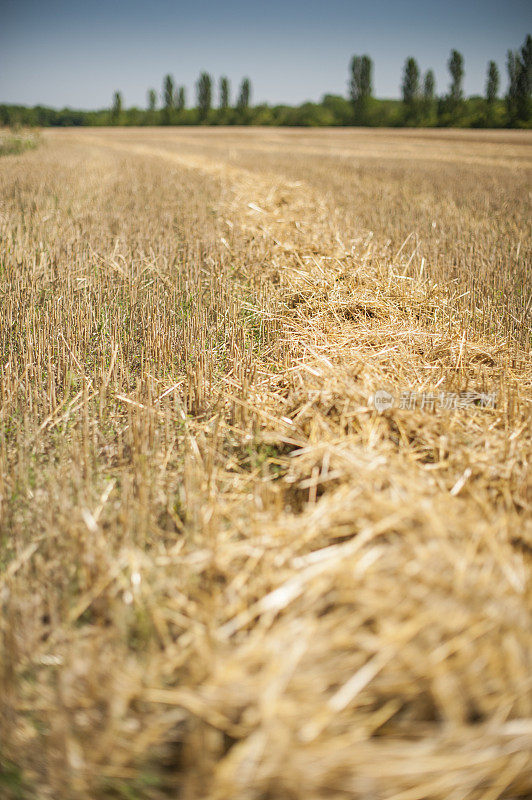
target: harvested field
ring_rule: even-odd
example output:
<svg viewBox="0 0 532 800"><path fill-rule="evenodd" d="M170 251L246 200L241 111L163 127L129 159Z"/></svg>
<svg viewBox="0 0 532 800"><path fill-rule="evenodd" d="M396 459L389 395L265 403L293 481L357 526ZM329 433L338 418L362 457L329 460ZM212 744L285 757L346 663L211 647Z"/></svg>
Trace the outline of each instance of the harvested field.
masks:
<svg viewBox="0 0 532 800"><path fill-rule="evenodd" d="M293 800L489 800L530 797L532 791L531 581L532 519L530 181L532 134L524 132L203 129L91 130L46 131L37 149L0 158L0 460L0 794L1 798ZM395 400L379 414L373 399L380 390Z"/></svg>

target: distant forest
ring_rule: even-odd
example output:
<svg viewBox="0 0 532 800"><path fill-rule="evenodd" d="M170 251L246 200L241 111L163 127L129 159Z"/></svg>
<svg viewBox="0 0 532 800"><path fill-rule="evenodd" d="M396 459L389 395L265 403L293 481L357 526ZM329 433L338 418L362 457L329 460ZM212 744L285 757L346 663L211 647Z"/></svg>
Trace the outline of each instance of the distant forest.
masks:
<svg viewBox="0 0 532 800"><path fill-rule="evenodd" d="M155 89L148 89L146 108L124 107L121 91L115 91L110 108L92 111L0 104L0 124L11 126L91 126L114 125L136 126L151 125L256 125L289 126L448 127L532 127L532 37L528 34L521 48L507 53L507 86L505 94L501 97L499 69L494 61L487 63L485 95L465 98L463 88L465 71L463 55L452 49L447 65L450 77L447 93L437 95L434 72L430 69L422 75L415 57L408 57L405 61L401 84L402 100L379 100L373 96L373 61L368 55L355 55L351 60L349 72L349 97L326 94L319 103L307 102L297 106L260 104L253 106L251 81L247 77L242 80L235 101L231 100L231 87L227 77L222 76L216 85L211 75L203 71L196 84L195 106L188 107L185 87L176 85L171 75L165 76L160 96Z"/></svg>

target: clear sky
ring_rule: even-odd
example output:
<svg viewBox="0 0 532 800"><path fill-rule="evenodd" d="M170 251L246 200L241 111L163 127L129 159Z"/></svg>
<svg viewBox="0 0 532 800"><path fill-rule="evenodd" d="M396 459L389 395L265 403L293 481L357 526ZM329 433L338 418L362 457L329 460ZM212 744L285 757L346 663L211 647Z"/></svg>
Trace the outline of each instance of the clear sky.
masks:
<svg viewBox="0 0 532 800"><path fill-rule="evenodd" d="M503 91L506 84L506 50L519 47L532 28L532 0L262 0L191 0L186 2L159 0L0 0L0 102L93 108L109 106L114 89L122 90L125 104L145 106L147 89L153 87L160 93L163 75L170 71L177 83L187 86L187 102L194 100L194 85L200 70L207 70L217 79L222 73L229 76L234 94L243 75L250 76L253 88L252 102L295 103L318 99L325 93L346 94L348 65L351 55L369 53L374 60L374 89L378 97L398 97L404 58L413 54L422 69L434 68L439 93L446 91L449 82L446 64L451 47L460 50L465 56L465 93L483 93L487 60L494 59L501 69Z"/></svg>

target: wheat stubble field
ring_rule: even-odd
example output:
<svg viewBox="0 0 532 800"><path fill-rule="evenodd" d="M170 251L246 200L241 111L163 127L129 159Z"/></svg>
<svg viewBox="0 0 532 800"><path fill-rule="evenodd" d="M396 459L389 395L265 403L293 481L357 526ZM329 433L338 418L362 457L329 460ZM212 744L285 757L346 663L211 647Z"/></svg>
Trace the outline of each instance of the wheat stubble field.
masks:
<svg viewBox="0 0 532 800"><path fill-rule="evenodd" d="M532 135L524 132L314 131L239 129L84 130L46 131L36 148L0 159L0 527L0 797L5 798L244 800L489 800L530 797L532 792L531 571L532 558L530 297L531 293L530 181ZM371 398L378 389L417 399L377 413ZM465 399L468 393L496 395L496 405L439 403L437 397Z"/></svg>

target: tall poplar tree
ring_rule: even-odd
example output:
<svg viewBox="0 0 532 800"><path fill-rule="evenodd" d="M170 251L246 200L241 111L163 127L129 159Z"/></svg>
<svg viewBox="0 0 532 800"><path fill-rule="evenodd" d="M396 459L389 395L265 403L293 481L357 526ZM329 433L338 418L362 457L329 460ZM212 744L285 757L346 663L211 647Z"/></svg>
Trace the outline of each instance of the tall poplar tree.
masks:
<svg viewBox="0 0 532 800"><path fill-rule="evenodd" d="M459 122L463 108L463 102L464 98L463 91L464 65L464 60L461 53L453 49L447 63L451 78L448 95L443 104L444 109L447 113L447 124L455 124Z"/></svg>
<svg viewBox="0 0 532 800"><path fill-rule="evenodd" d="M486 100L488 105L492 106L495 102L497 98L499 87L499 71L497 65L494 61L490 61L488 65L486 85Z"/></svg>
<svg viewBox="0 0 532 800"><path fill-rule="evenodd" d="M353 114L355 123L364 124L368 121L368 110L372 92L372 63L371 58L367 55L359 56L355 55L352 59L350 67L351 76L349 85L351 102L353 106Z"/></svg>
<svg viewBox="0 0 532 800"><path fill-rule="evenodd" d="M147 103L149 112L154 112L156 108L157 102L157 92L153 89L149 89L147 93Z"/></svg>
<svg viewBox="0 0 532 800"><path fill-rule="evenodd" d="M532 72L532 37L528 34L517 58L517 93L516 102L518 119L523 122L527 122L530 118L531 114Z"/></svg>
<svg viewBox="0 0 532 800"><path fill-rule="evenodd" d="M198 114L201 122L206 121L210 111L212 103L212 77L207 73L202 71L196 85Z"/></svg>
<svg viewBox="0 0 532 800"><path fill-rule="evenodd" d="M492 126L494 122L494 109L497 98L499 87L499 71L497 65L494 61L490 61L488 65L486 83L486 123L488 126Z"/></svg>
<svg viewBox="0 0 532 800"><path fill-rule="evenodd" d="M122 111L122 96L119 91L115 91L113 97L113 102L111 112L111 119L114 125L118 125L120 122Z"/></svg>
<svg viewBox="0 0 532 800"><path fill-rule="evenodd" d="M451 75L451 81L449 93L449 97L454 105L457 106L463 99L464 60L462 54L453 49L451 52L448 62L448 68Z"/></svg>
<svg viewBox="0 0 532 800"><path fill-rule="evenodd" d="M174 81L171 75L169 74L165 76L163 86L163 120L165 124L170 124L172 113L174 106Z"/></svg>
<svg viewBox="0 0 532 800"><path fill-rule="evenodd" d="M147 123L152 125L155 124L156 120L157 92L152 88L147 91L147 108L148 112L147 117Z"/></svg>
<svg viewBox="0 0 532 800"><path fill-rule="evenodd" d="M221 76L219 84L219 107L221 111L225 111L228 109L230 102L230 87L228 78L225 76Z"/></svg>
<svg viewBox="0 0 532 800"><path fill-rule="evenodd" d="M250 102L251 90L251 84L249 78L245 77L242 81L239 94L237 106L239 110L247 110L249 106Z"/></svg>
<svg viewBox="0 0 532 800"><path fill-rule="evenodd" d="M176 93L176 106L178 111L180 112L184 110L186 106L186 94L184 86L180 86Z"/></svg>
<svg viewBox="0 0 532 800"><path fill-rule="evenodd" d="M434 120L435 94L435 78L433 70L429 69L425 74L423 84L423 89L422 104L424 120L425 124L432 124Z"/></svg>
<svg viewBox="0 0 532 800"><path fill-rule="evenodd" d="M405 62L402 85L402 94L404 106L405 120L407 124L416 124L419 120L420 71L416 60L412 57L408 57Z"/></svg>

